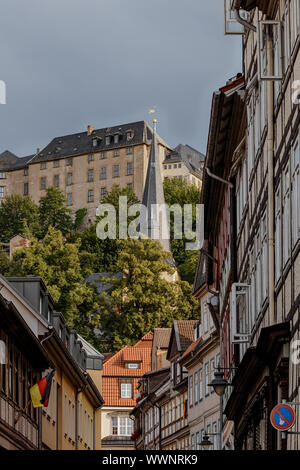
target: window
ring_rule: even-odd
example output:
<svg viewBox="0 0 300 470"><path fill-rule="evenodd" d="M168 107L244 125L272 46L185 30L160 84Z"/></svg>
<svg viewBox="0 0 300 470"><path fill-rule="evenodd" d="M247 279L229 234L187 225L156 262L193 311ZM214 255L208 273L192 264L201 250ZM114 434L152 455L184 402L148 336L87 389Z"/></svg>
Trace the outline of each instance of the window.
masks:
<svg viewBox="0 0 300 470"><path fill-rule="evenodd" d="M28 176L28 168L25 168L24 171L24 176Z"/></svg>
<svg viewBox="0 0 300 470"><path fill-rule="evenodd" d="M94 161L94 154L90 154L89 156L88 154L88 161L89 163Z"/></svg>
<svg viewBox="0 0 300 470"><path fill-rule="evenodd" d="M94 178L94 176L93 169L89 169L88 172L88 182L93 182Z"/></svg>
<svg viewBox="0 0 300 470"><path fill-rule="evenodd" d="M283 78L282 67L282 52L281 21L260 21L258 27L258 46L259 56L258 60L259 78L261 80L280 80ZM269 61L269 50L272 50L272 56ZM271 48L269 46L271 41Z"/></svg>
<svg viewBox="0 0 300 470"><path fill-rule="evenodd" d="M55 168L59 167L59 160L55 160L53 163L53 167Z"/></svg>
<svg viewBox="0 0 300 470"><path fill-rule="evenodd" d="M40 186L41 190L45 190L46 188L46 177L42 177L40 181Z"/></svg>
<svg viewBox="0 0 300 470"><path fill-rule="evenodd" d="M128 183L127 186L129 189L133 189L133 184L132 183Z"/></svg>
<svg viewBox="0 0 300 470"><path fill-rule="evenodd" d="M198 372L199 377L198 384L199 389L198 392L198 396L199 402L202 401L203 397L203 382L202 371L202 367Z"/></svg>
<svg viewBox="0 0 300 470"><path fill-rule="evenodd" d="M208 396L209 394L209 389L208 385L209 381L209 363L205 363L204 368L204 384L205 396Z"/></svg>
<svg viewBox="0 0 300 470"><path fill-rule="evenodd" d="M193 376L191 376L193 375L189 376L189 407L191 408L193 405Z"/></svg>
<svg viewBox="0 0 300 470"><path fill-rule="evenodd" d="M198 374L198 371L194 373L194 404L196 405L198 402L198 390L199 392L198 383L199 378Z"/></svg>
<svg viewBox="0 0 300 470"><path fill-rule="evenodd" d="M67 185L72 185L72 173L68 173L67 178Z"/></svg>
<svg viewBox="0 0 300 470"><path fill-rule="evenodd" d="M299 203L300 199L300 187L299 164L299 140L298 138L292 147L291 163L292 169L292 214L291 218L292 222L292 239L293 247L297 242L300 235L300 207Z"/></svg>
<svg viewBox="0 0 300 470"><path fill-rule="evenodd" d="M281 212L281 186L280 184L276 192L275 199L275 280L278 281L281 275L282 263L282 244L281 235L282 237L281 224L282 219Z"/></svg>
<svg viewBox="0 0 300 470"><path fill-rule="evenodd" d="M127 131L126 134L126 140L129 141L133 138L133 134L132 131Z"/></svg>
<svg viewBox="0 0 300 470"><path fill-rule="evenodd" d="M105 180L107 178L107 174L106 167L104 167L100 169L100 178L101 180Z"/></svg>
<svg viewBox="0 0 300 470"><path fill-rule="evenodd" d="M225 23L224 28L225 26L225 35L239 35L244 34L244 26L239 23L236 18L234 8L233 10L232 4L233 4L232 0L224 0L224 4L225 16L224 14ZM244 10L240 10L240 14L243 19L248 20L249 16L249 14Z"/></svg>
<svg viewBox="0 0 300 470"><path fill-rule="evenodd" d="M126 153L129 155L129 154L133 154L133 148L131 147L127 147Z"/></svg>
<svg viewBox="0 0 300 470"><path fill-rule="evenodd" d="M119 143L119 134L115 134L114 137L114 143L117 144Z"/></svg>
<svg viewBox="0 0 300 470"><path fill-rule="evenodd" d="M230 295L230 316L231 314L230 322L231 326L230 330L231 338L231 343L246 343L249 341L251 328L251 323L249 303L249 297L250 287L248 284L238 283L233 283ZM258 296L256 293L256 300Z"/></svg>
<svg viewBox="0 0 300 470"><path fill-rule="evenodd" d="M92 190L88 190L88 202L93 202L94 200L94 191Z"/></svg>
<svg viewBox="0 0 300 470"><path fill-rule="evenodd" d="M210 361L210 382L208 383L211 383L214 378L215 366L215 358L212 358ZM213 387L210 387L210 393L213 394L214 392L214 391Z"/></svg>
<svg viewBox="0 0 300 470"><path fill-rule="evenodd" d="M213 446L212 445L212 450L217 450L218 448L218 439L217 433L218 435L217 423L215 422L213 422L212 427L212 434L213 434L212 438L212 442Z"/></svg>
<svg viewBox="0 0 300 470"><path fill-rule="evenodd" d="M105 198L106 194L106 188L101 188L101 201Z"/></svg>
<svg viewBox="0 0 300 470"><path fill-rule="evenodd" d="M6 173L5 172L1 172L0 175L0 179L5 179L6 177Z"/></svg>
<svg viewBox="0 0 300 470"><path fill-rule="evenodd" d="M128 417L123 417L113 416L112 419L112 434L115 435L121 435L130 436L133 432L133 420L132 420Z"/></svg>
<svg viewBox="0 0 300 470"><path fill-rule="evenodd" d="M287 263L290 253L290 177L289 168L288 165L284 172L283 177L283 238L282 242L283 246L283 266Z"/></svg>
<svg viewBox="0 0 300 470"><path fill-rule="evenodd" d="M195 450L195 436L193 433L191 436L191 450Z"/></svg>
<svg viewBox="0 0 300 470"><path fill-rule="evenodd" d="M292 0L291 3L291 16L290 14L291 22L291 36L292 46L293 48L295 44L300 30L300 7L299 0Z"/></svg>
<svg viewBox="0 0 300 470"><path fill-rule="evenodd" d="M4 192L5 188L4 190L5 187L4 186L0 186L0 199L4 198Z"/></svg>
<svg viewBox="0 0 300 470"><path fill-rule="evenodd" d="M54 187L59 187L59 175L55 175L54 178Z"/></svg>
<svg viewBox="0 0 300 470"><path fill-rule="evenodd" d="M117 150L115 150L113 155L115 156L113 157L118 157L119 155L119 151Z"/></svg>
<svg viewBox="0 0 300 470"><path fill-rule="evenodd" d="M113 168L113 177L119 177L119 165L114 165Z"/></svg>
<svg viewBox="0 0 300 470"><path fill-rule="evenodd" d="M24 183L24 196L28 195L28 183Z"/></svg>
<svg viewBox="0 0 300 470"><path fill-rule="evenodd" d="M72 193L68 193L67 196L67 205L70 206L73 204L72 197Z"/></svg>
<svg viewBox="0 0 300 470"><path fill-rule="evenodd" d="M196 446L195 450L200 450L200 433L198 432L196 432Z"/></svg>
<svg viewBox="0 0 300 470"><path fill-rule="evenodd" d="M102 152L101 155L101 159L106 159L107 157L106 152Z"/></svg>
<svg viewBox="0 0 300 470"><path fill-rule="evenodd" d="M106 136L105 139L105 144L108 145L110 144L111 138L110 136Z"/></svg>
<svg viewBox="0 0 300 470"><path fill-rule="evenodd" d="M46 169L46 163L44 162L42 162L40 166L41 169Z"/></svg>
<svg viewBox="0 0 300 470"><path fill-rule="evenodd" d="M139 367L139 363L128 363L127 366L128 369L138 369Z"/></svg>
<svg viewBox="0 0 300 470"><path fill-rule="evenodd" d="M73 159L72 158L68 158L67 161L67 166L72 166L73 162Z"/></svg>
<svg viewBox="0 0 300 470"><path fill-rule="evenodd" d="M290 25L290 19L289 2L287 2L285 6L283 21L284 29L284 36L283 40L284 44L284 71L286 72L287 69L290 63L291 45L291 39L290 32L291 34Z"/></svg>
<svg viewBox="0 0 300 470"><path fill-rule="evenodd" d="M130 399L132 398L132 383L122 383L121 382L120 389L121 398L125 398Z"/></svg>
<svg viewBox="0 0 300 470"><path fill-rule="evenodd" d="M133 162L128 162L127 165L127 175L132 175L133 173Z"/></svg>

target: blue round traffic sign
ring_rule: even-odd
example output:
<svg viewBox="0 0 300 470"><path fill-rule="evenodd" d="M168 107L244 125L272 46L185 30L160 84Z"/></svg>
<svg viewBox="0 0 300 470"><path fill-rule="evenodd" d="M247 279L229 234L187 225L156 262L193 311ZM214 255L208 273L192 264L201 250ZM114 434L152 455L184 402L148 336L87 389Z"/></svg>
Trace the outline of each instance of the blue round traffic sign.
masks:
<svg viewBox="0 0 300 470"><path fill-rule="evenodd" d="M271 412L270 419L271 423L274 428L278 430L283 431L290 429L294 424L295 420L295 413L293 409L290 405L286 404L279 404L275 406Z"/></svg>

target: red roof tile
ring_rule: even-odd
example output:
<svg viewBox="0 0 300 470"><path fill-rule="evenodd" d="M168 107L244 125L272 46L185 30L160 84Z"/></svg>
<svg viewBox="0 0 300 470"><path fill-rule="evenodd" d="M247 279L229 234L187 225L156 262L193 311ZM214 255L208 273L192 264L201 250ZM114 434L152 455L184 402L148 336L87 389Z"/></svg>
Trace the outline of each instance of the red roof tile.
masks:
<svg viewBox="0 0 300 470"><path fill-rule="evenodd" d="M153 335L152 331L143 337L135 346L127 346L105 361L103 365L102 380L102 395L106 406L135 406L136 402L135 396L137 392L138 380L142 376L147 372L151 370L151 356ZM120 398L120 379L123 378L131 378L133 381L133 395L132 399L124 399ZM125 361L140 362L140 369L129 369L125 367Z"/></svg>

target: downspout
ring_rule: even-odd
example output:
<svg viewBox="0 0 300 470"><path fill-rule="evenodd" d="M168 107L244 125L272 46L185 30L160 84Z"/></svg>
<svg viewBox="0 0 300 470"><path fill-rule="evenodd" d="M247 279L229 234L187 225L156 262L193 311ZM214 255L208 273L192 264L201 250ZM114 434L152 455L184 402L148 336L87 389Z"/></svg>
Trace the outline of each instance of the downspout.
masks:
<svg viewBox="0 0 300 470"><path fill-rule="evenodd" d="M38 449L41 450L42 450L42 409L43 408L39 407L38 412ZM53 335L54 334L54 330L53 326L49 326L48 330L52 331L48 336L40 341L40 344L42 344L46 341L50 339Z"/></svg>
<svg viewBox="0 0 300 470"><path fill-rule="evenodd" d="M234 0L233 7L235 11L235 17L238 23L239 23L249 30L249 29L255 32L256 32L256 27L247 21L243 19L240 15L241 0Z"/></svg>
<svg viewBox="0 0 300 470"><path fill-rule="evenodd" d="M274 121L273 117L274 113L274 82L271 80L267 82L268 112L268 121L267 144L268 166L268 205L269 209L268 218L268 231L269 235L268 240L268 252L269 256L268 277L269 297L270 323L272 325L276 323L275 314L275 206L274 183ZM268 48L267 52L268 56L268 74L273 75L273 46L272 39L268 35Z"/></svg>
<svg viewBox="0 0 300 470"><path fill-rule="evenodd" d="M93 410L93 450L96 450L96 415L97 411L101 409L103 407L101 406L100 406Z"/></svg>

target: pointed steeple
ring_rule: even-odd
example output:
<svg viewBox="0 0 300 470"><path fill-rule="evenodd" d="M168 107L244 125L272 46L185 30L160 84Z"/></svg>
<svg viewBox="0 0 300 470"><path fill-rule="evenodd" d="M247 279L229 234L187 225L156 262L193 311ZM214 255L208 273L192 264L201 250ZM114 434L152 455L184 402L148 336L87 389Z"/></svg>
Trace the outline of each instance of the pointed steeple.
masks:
<svg viewBox="0 0 300 470"><path fill-rule="evenodd" d="M167 233L167 215L164 207L165 202L161 169L161 164L159 158L159 150L157 142L156 127L157 120L153 119L153 134L147 172L143 196L142 204L147 207L148 221L148 237L160 241L164 251L170 252L170 242Z"/></svg>

